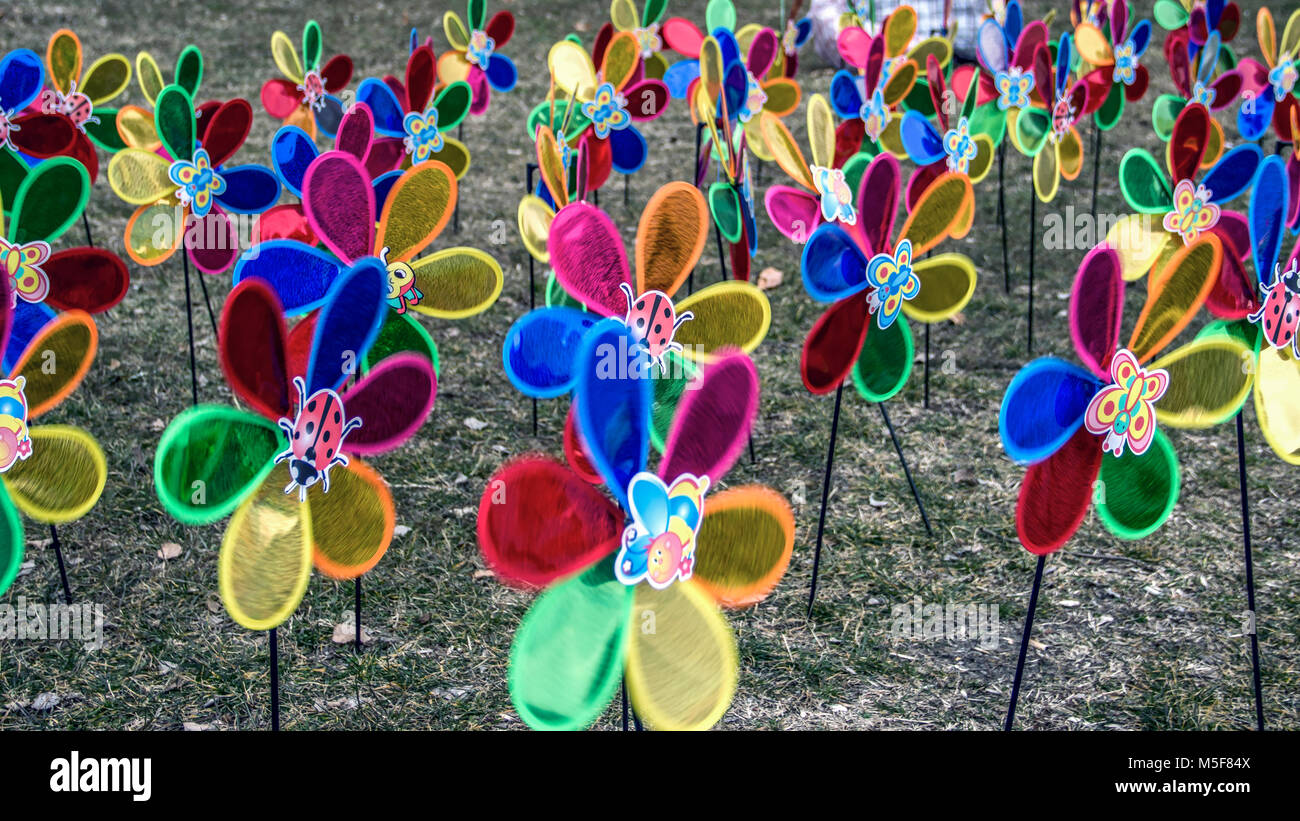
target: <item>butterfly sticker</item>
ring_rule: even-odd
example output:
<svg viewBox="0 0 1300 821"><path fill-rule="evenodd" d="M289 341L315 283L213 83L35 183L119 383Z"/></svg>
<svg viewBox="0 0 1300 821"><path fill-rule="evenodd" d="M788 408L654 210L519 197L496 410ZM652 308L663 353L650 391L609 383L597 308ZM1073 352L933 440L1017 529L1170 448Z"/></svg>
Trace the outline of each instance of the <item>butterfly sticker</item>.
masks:
<svg viewBox="0 0 1300 821"><path fill-rule="evenodd" d="M633 33L636 38L643 59L648 59L663 49L663 42L659 32L659 24L655 22L646 27L633 28Z"/></svg>
<svg viewBox="0 0 1300 821"><path fill-rule="evenodd" d="M598 138L604 139L614 130L625 130L631 123L631 119L625 107L626 101L610 82L605 82L598 88L592 101L582 103L581 112L593 123Z"/></svg>
<svg viewBox="0 0 1300 821"><path fill-rule="evenodd" d="M761 111L768 100L768 96L761 84L752 73L747 73L747 87L745 101L738 114L739 120L743 122L749 122L757 113Z"/></svg>
<svg viewBox="0 0 1300 821"><path fill-rule="evenodd" d="M486 70L487 66L495 48L495 40L483 30L479 29L471 33L465 55L467 61Z"/></svg>
<svg viewBox="0 0 1300 821"><path fill-rule="evenodd" d="M11 307L15 307L19 297L30 303L39 303L44 301L50 289L50 282L42 267L51 255L51 248L48 242L36 241L24 244L11 243L0 236L0 273L9 277L12 286Z"/></svg>
<svg viewBox="0 0 1300 821"><path fill-rule="evenodd" d="M1208 109L1212 106L1216 97L1216 91L1213 87L1202 82L1198 81L1193 88L1192 98L1191 102L1200 104L1204 106Z"/></svg>
<svg viewBox="0 0 1300 821"><path fill-rule="evenodd" d="M1025 73L1021 67L1013 66L1006 72L998 72L995 77L995 84L999 94L997 102L998 108L1003 111L1015 108L1027 107L1030 103L1029 96L1035 86L1035 79L1033 73Z"/></svg>
<svg viewBox="0 0 1300 821"><path fill-rule="evenodd" d="M1284 57L1269 73L1268 78L1274 92L1275 102L1282 102L1293 90L1300 75L1293 59Z"/></svg>
<svg viewBox="0 0 1300 821"><path fill-rule="evenodd" d="M944 136L943 144L947 158L947 166L950 171L968 175L970 162L975 158L978 152L978 148L970 133L969 120L962 116L956 126L948 130Z"/></svg>
<svg viewBox="0 0 1300 821"><path fill-rule="evenodd" d="M431 105L424 113L414 112L408 113L403 120L404 137L403 142L407 152L412 155L413 162L418 163L429 159L433 154L442 150L444 146L444 140L438 129L438 111Z"/></svg>
<svg viewBox="0 0 1300 821"><path fill-rule="evenodd" d="M892 255L888 253L878 253L869 262L866 273L867 281L872 288L867 297L870 308L876 313L878 327L883 330L891 326L899 314L903 301L913 299L918 295L921 285L919 277L912 269L913 254L911 240L904 239L898 245Z"/></svg>
<svg viewBox="0 0 1300 821"><path fill-rule="evenodd" d="M226 190L226 182L212 167L209 155L204 148L196 148L192 161L176 160L168 170L169 179L179 187L176 194L183 205L189 205L194 216L202 218L210 212L215 196L223 194Z"/></svg>
<svg viewBox="0 0 1300 821"><path fill-rule="evenodd" d="M1191 244L1204 232L1218 223L1222 211L1218 205L1209 201L1213 193L1203 185L1193 187L1191 180L1182 180L1175 187L1173 199L1174 210L1165 214L1162 224L1166 231L1179 234L1187 245Z"/></svg>
<svg viewBox="0 0 1300 821"><path fill-rule="evenodd" d="M861 108L860 116L864 123L864 128L867 135L873 142L878 142L881 135L889 124L891 117L891 112L885 102L881 83L873 93L870 98Z"/></svg>
<svg viewBox="0 0 1300 821"><path fill-rule="evenodd" d="M625 585L635 585L644 579L655 589L665 589L677 579L686 580L693 576L696 540L703 518L703 499L711 483L708 477L697 477L688 473L679 476L669 485L652 473L643 471L635 475L628 484L627 497L633 523L625 528L615 566L616 577Z"/></svg>
<svg viewBox="0 0 1300 821"><path fill-rule="evenodd" d="M828 222L838 220L849 225L855 225L857 220L856 212L852 204L853 193L846 180L843 170L827 168L815 165L810 167L816 189L820 195L821 212L824 220Z"/></svg>
<svg viewBox="0 0 1300 821"><path fill-rule="evenodd" d="M1113 357L1109 368L1114 383L1102 388L1091 400L1085 412L1084 424L1088 431L1097 435L1104 435L1103 451L1111 452L1117 457L1122 456L1126 445L1134 455L1140 455L1146 451L1153 440L1156 427L1154 404L1166 391L1169 385L1169 373L1162 369L1144 370L1130 350L1121 348Z"/></svg>
<svg viewBox="0 0 1300 821"><path fill-rule="evenodd" d="M1129 87L1135 82L1136 72L1140 59L1146 48L1145 43L1142 49L1138 50L1134 39L1130 38L1114 49L1114 61L1112 75L1112 82L1120 82Z"/></svg>

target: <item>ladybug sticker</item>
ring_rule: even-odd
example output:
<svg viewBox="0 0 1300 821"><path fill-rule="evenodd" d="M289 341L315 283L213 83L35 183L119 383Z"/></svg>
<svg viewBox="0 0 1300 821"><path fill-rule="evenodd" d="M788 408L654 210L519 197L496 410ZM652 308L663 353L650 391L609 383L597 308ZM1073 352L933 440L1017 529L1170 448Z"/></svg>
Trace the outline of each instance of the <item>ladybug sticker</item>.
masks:
<svg viewBox="0 0 1300 821"><path fill-rule="evenodd" d="M334 390L320 389L308 397L304 380L296 376L293 381L299 395L299 413L292 423L286 418L280 418L278 423L290 440L290 448L275 457L274 464L288 459L291 482L284 488L287 495L297 486L300 501L306 501L308 488L319 481L324 492L329 491L329 469L336 464L349 465L349 460L341 451L345 437L351 431L361 427L362 419L354 418L345 421L345 413L341 399Z"/></svg>
<svg viewBox="0 0 1300 821"><path fill-rule="evenodd" d="M313 69L305 74L303 83L298 85L296 89L303 93L301 101L303 105L318 111L322 110L325 106L326 91L320 69Z"/></svg>
<svg viewBox="0 0 1300 821"><path fill-rule="evenodd" d="M671 298L662 291L650 290L637 299L628 283L619 283L627 298L628 308L625 323L632 331L639 344L643 345L651 361L666 373L664 357L669 351L681 351L683 346L673 341L677 328L684 322L693 318L693 313L689 311L677 316Z"/></svg>
<svg viewBox="0 0 1300 821"><path fill-rule="evenodd" d="M1263 305L1248 317L1252 323L1261 323L1265 337L1272 347L1282 349L1290 345L1294 356L1300 359L1300 337L1297 333L1297 326L1300 322L1300 274L1297 270L1297 263L1293 262L1287 272L1279 274L1280 266L1275 266L1274 281L1261 289L1264 296Z"/></svg>
<svg viewBox="0 0 1300 821"><path fill-rule="evenodd" d="M77 91L75 81L66 95L56 89L48 89L41 94L41 111L45 114L57 114L65 116L71 120L74 125L84 133L87 123L100 123L99 117L93 116L93 103L87 95Z"/></svg>

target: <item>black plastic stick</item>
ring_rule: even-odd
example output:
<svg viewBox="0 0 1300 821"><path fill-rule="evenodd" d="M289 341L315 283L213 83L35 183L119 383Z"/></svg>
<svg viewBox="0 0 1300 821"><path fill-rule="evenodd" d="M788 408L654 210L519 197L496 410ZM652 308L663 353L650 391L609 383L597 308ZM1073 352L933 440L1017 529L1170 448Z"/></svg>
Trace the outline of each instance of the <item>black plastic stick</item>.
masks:
<svg viewBox="0 0 1300 821"><path fill-rule="evenodd" d="M998 162L999 180L997 212L1001 230L1002 252L1004 275L1004 292L1009 293L1010 287L1006 216L1004 189L1004 168L1005 142L999 146Z"/></svg>
<svg viewBox="0 0 1300 821"><path fill-rule="evenodd" d="M60 541L55 524L51 524L50 529L52 540L52 546L54 550L61 581L65 596L65 603L71 605L73 601Z"/></svg>
<svg viewBox="0 0 1300 821"><path fill-rule="evenodd" d="M1038 239L1036 212L1037 195L1030 185L1031 206L1030 213L1030 240L1028 260L1028 292L1027 315L1028 324L1027 337L1027 350L1031 355L1033 351L1033 315L1034 293L1034 271L1035 249Z"/></svg>
<svg viewBox="0 0 1300 821"><path fill-rule="evenodd" d="M1246 627L1250 637L1257 730L1263 731L1265 726L1262 697L1261 671L1256 624L1256 608L1248 493L1247 486L1243 423L1243 412L1239 411L1236 417L1236 426L1238 461L1246 582L1248 610Z"/></svg>
<svg viewBox="0 0 1300 821"><path fill-rule="evenodd" d="M180 253L182 257L185 287L187 328L189 345L189 353L192 388L192 405L198 405L197 380L196 359L192 313L193 309L189 267L187 250L182 246Z"/></svg>
<svg viewBox="0 0 1300 821"><path fill-rule="evenodd" d="M823 538L831 481L841 404L844 385L842 381L837 389L824 474L823 487L818 523L807 616L811 618L812 608L816 593Z"/></svg>
<svg viewBox="0 0 1300 821"><path fill-rule="evenodd" d="M1046 555L1039 555L1037 561L1035 575L1029 603L1022 634L1016 671L1013 683L1007 716L1004 725L1004 729L1009 732L1012 728L1023 676L1023 671L1037 603L1039 595Z"/></svg>
<svg viewBox="0 0 1300 821"><path fill-rule="evenodd" d="M927 532L927 536L933 536L931 525L918 489L914 481L900 443L885 406L885 401L877 404L890 435L901 465Z"/></svg>

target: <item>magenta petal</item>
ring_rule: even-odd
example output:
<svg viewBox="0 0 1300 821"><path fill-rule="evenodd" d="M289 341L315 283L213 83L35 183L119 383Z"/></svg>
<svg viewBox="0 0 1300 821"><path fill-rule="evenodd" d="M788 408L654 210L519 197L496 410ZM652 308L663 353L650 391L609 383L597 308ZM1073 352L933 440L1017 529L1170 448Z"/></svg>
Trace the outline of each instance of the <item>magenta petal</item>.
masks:
<svg viewBox="0 0 1300 821"><path fill-rule="evenodd" d="M364 164L369 153L374 131L374 119L369 107L365 105L355 105L350 108L341 121L336 138L336 148L353 155Z"/></svg>
<svg viewBox="0 0 1300 821"><path fill-rule="evenodd" d="M665 445L664 456L658 471L660 477L670 482L684 472L698 477L708 476L715 486L731 467L745 446L757 411L759 395L758 375L752 361L743 353L733 351L704 367L700 376L701 384L687 391L677 411Z"/></svg>
<svg viewBox="0 0 1300 821"><path fill-rule="evenodd" d="M208 274L218 274L229 270L239 255L238 238L235 225L228 215L214 204L207 215L188 224L185 236L185 242L190 258L199 270Z"/></svg>
<svg viewBox="0 0 1300 821"><path fill-rule="evenodd" d="M1110 360L1115 351L1119 336L1124 299L1124 282L1122 276L1122 267L1117 251L1103 243L1092 249L1080 264L1073 286L1070 302L1070 330L1076 351L1085 366L1097 376L1106 377Z"/></svg>
<svg viewBox="0 0 1300 821"><path fill-rule="evenodd" d="M375 211L374 194L366 169L354 155L340 151L330 151L316 158L308 168L303 181L303 209L314 232L324 245L349 265L361 258L374 254Z"/></svg>
<svg viewBox="0 0 1300 821"><path fill-rule="evenodd" d="M548 237L548 249L557 278L566 290L589 307L605 315L625 315L628 300L620 288L621 284L632 284L622 240L614 223L602 210L580 202L561 208L552 223Z"/></svg>
<svg viewBox="0 0 1300 821"><path fill-rule="evenodd" d="M348 453L371 454L390 451L409 439L428 417L436 398L436 377L429 359L414 353L399 353L384 359L342 396L349 417L360 417L363 425L347 437Z"/></svg>
<svg viewBox="0 0 1300 821"><path fill-rule="evenodd" d="M804 189L782 185L772 185L767 190L764 198L768 214L772 222L782 234L796 242L804 243L821 222L820 204L817 197Z"/></svg>
<svg viewBox="0 0 1300 821"><path fill-rule="evenodd" d="M470 85L472 97L470 113L475 116L479 116L486 112L490 103L490 88L486 74L480 67L471 65L466 81Z"/></svg>

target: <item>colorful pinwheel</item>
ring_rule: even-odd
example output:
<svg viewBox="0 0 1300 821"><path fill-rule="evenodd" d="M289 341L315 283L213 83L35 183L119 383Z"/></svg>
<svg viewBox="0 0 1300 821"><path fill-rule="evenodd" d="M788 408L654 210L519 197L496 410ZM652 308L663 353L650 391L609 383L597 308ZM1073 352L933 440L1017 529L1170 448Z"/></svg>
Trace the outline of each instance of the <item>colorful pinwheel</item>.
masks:
<svg viewBox="0 0 1300 821"><path fill-rule="evenodd" d="M1166 48L1171 36L1178 36L1186 43L1190 43L1193 53L1208 42L1211 32L1217 32L1225 43L1234 39L1240 27L1241 13L1236 3L1222 0L1156 0L1153 10L1153 19L1170 34L1166 39Z"/></svg>
<svg viewBox="0 0 1300 821"><path fill-rule="evenodd" d="M962 100L968 99L971 82L978 82L979 89L975 108L969 119L972 131L989 135L995 145L1000 146L1007 131L1007 120L1012 112L1031 105L1035 79L1033 68L1034 54L1039 45L1048 46L1050 39L1046 25L1041 20L1024 24L1020 4L1012 0L1003 10L1001 20L993 16L982 22L976 41L979 72L975 65L963 64L954 68L951 89Z"/></svg>
<svg viewBox="0 0 1300 821"><path fill-rule="evenodd" d="M718 723L730 703L738 679L735 640L718 607L739 608L761 601L786 572L793 541L793 516L784 498L765 486L745 486L712 493L743 448L757 411L758 379L753 364L742 353L724 353L703 370L698 388L689 392L678 409L656 474L647 470L651 408L651 381L638 375L648 364L632 330L615 318L598 323L582 341L581 368L575 375L579 423L584 450L617 504L565 466L543 456L526 456L506 464L491 480L481 499L478 520L479 545L487 561L507 584L544 589L520 624L510 654L509 686L514 707L529 726L540 729L582 729L601 716L623 679L637 714L655 729L706 729ZM607 350L620 351L618 373L605 373Z"/></svg>
<svg viewBox="0 0 1300 821"><path fill-rule="evenodd" d="M116 127L122 143L126 146L156 153L162 146L162 141L156 126L155 112L149 108L127 104L119 109L116 119ZM204 65L200 50L193 45L188 45L179 54L174 70L173 84L183 89L192 99L197 97L203 74ZM136 76L144 97L152 108L166 84L156 61L149 52L138 52L136 59ZM213 113L219 103L211 101L200 105L194 114L200 122Z"/></svg>
<svg viewBox="0 0 1300 821"><path fill-rule="evenodd" d="M407 61L404 84L395 78L363 80L357 89L357 101L369 108L373 115L375 133L382 138L379 143L395 141L408 157L403 163L408 166L432 159L444 162L460 179L468 171L471 160L468 146L449 135L472 109L471 88L467 82L459 81L448 83L434 96L438 62L430 45L421 45L411 52ZM388 155L386 151L382 156L386 163Z"/></svg>
<svg viewBox="0 0 1300 821"><path fill-rule="evenodd" d="M127 293L130 279L124 261L106 248L76 247L52 252L52 244L82 217L92 185L87 171L77 160L57 156L28 169L17 182L7 233L4 228L4 218L0 214L0 278L7 281L16 353L24 349L31 333L55 319L55 311L75 310L95 314L117 305Z"/></svg>
<svg viewBox="0 0 1300 821"><path fill-rule="evenodd" d="M1152 105L1152 127L1163 141L1168 141L1179 112L1190 103L1200 103L1213 113L1231 107L1243 88L1243 75L1239 69L1220 71L1221 61L1220 53L1230 54L1220 43L1220 36L1217 31L1210 34L1207 42L1202 47L1188 40L1186 32L1172 32L1164 43L1164 53L1178 95L1161 94ZM1214 164L1222 154L1225 142L1222 127L1211 117L1211 136L1205 152L1204 164Z"/></svg>
<svg viewBox="0 0 1300 821"><path fill-rule="evenodd" d="M1211 118L1204 106L1193 104L1180 111L1166 153L1167 172L1146 149L1130 148L1119 164L1120 191L1137 214L1115 223L1107 239L1121 260L1124 279L1132 281L1152 270L1159 270L1180 246L1192 244L1201 234L1214 233L1222 245L1221 267L1212 272L1215 286L1207 298L1207 308L1218 317L1239 319L1247 315L1255 288L1245 286L1244 266L1251 248L1246 216L1227 210L1226 205L1249 189L1263 156L1258 146L1247 142L1229 151L1198 179L1211 129ZM1161 218L1153 223L1150 215Z"/></svg>
<svg viewBox="0 0 1300 821"><path fill-rule="evenodd" d="M199 119L191 94L179 85L169 85L156 94L154 117L162 151L129 146L111 157L107 175L114 192L124 201L138 207L125 226L124 239L128 255L140 265L157 266L171 257L184 240L189 257L200 271L215 274L228 270L240 253L236 227L227 213L254 214L264 212L280 198L280 183L269 167L253 164L225 167L247 138L252 122L252 108L246 100L237 99L222 103L205 104ZM160 222L171 226L167 242L158 242ZM191 231L191 220L203 226Z"/></svg>
<svg viewBox="0 0 1300 821"><path fill-rule="evenodd" d="M850 226L857 223L857 210L854 205L854 192L846 178L846 171L836 163L843 156L856 156L843 141L850 138L843 128L837 131L830 105L824 96L815 93L808 100L807 127L812 160L810 165L787 127L780 119L764 112L762 122L764 138L777 163L801 188L775 184L768 187L764 199L769 218L782 234L801 244L807 241L811 233L823 223L837 221Z"/></svg>
<svg viewBox="0 0 1300 821"><path fill-rule="evenodd" d="M1238 128L1243 138L1254 141L1261 138L1271 124L1278 141L1296 142L1295 130L1300 121L1300 92L1296 82L1300 77L1300 8L1293 12L1288 20L1279 49L1274 21L1269 8L1260 8L1257 14L1256 31L1264 63L1249 59L1242 60L1238 67L1247 88L1254 96L1243 103L1238 116Z"/></svg>
<svg viewBox="0 0 1300 821"><path fill-rule="evenodd" d="M230 515L218 561L218 586L227 611L236 622L251 630L272 629L293 614L306 589L312 565L332 579L355 579L375 566L392 540L395 514L389 489L378 473L355 457L388 452L410 438L430 413L436 393L436 376L428 360L408 352L386 357L344 390L353 368L372 350L387 312L388 275L379 261L366 258L337 278L311 331L310 349L295 344L284 324L283 311L273 291L261 280L242 281L230 294L223 309L219 337L221 364L234 393L253 410L201 404L181 412L164 431L154 464L156 493L169 514L186 525L208 524Z"/></svg>
<svg viewBox="0 0 1300 821"><path fill-rule="evenodd" d="M97 349L97 330L92 318L79 310L49 316L29 312L25 320L14 315L10 277L0 277L0 352L3 356L5 378L0 379L0 522L0 595L9 589L21 566L25 541L20 511L39 523L55 525L78 520L96 504L105 486L107 476L106 459L96 440L82 428L64 425L35 425L35 420L55 408L78 386L91 365ZM47 367L50 361L58 362L58 368Z"/></svg>
<svg viewBox="0 0 1300 821"><path fill-rule="evenodd" d="M288 35L278 29L271 37L272 56L283 77L268 79L261 88L261 101L268 114L281 120L283 125L297 126L315 138L318 131L333 138L346 108L337 96L350 82L353 72L352 58L342 54L335 55L322 65L323 37L319 24L314 20L308 20L303 29L301 60Z"/></svg>
<svg viewBox="0 0 1300 821"><path fill-rule="evenodd" d="M908 202L913 203L921 192L928 188L932 181L945 173L956 173L968 177L973 184L981 181L992 168L995 144L993 135L976 131L972 124L979 92L978 74L970 83L960 112L950 112L951 105L945 105L949 92L937 59L932 55L927 58L927 87L931 96L938 127L924 114L914 109L906 111L900 122L899 137L909 157L918 167L908 180Z"/></svg>
<svg viewBox="0 0 1300 821"><path fill-rule="evenodd" d="M24 112L41 94L45 79L45 68L39 56L29 49L18 49L5 54L0 61L0 195L5 209L9 208L20 179L26 174L27 164L19 153L35 158L51 157L69 152L79 133L70 119L58 115Z"/></svg>
<svg viewBox="0 0 1300 821"><path fill-rule="evenodd" d="M1122 538L1137 539L1152 533L1167 519L1178 497L1179 465L1172 445L1159 427L1206 428L1233 417L1250 391L1251 375L1241 365L1250 354L1245 344L1224 334L1198 338L1152 361L1187 326L1213 287L1222 249L1218 236L1208 234L1178 250L1150 280L1146 301L1126 347L1119 348L1125 287L1120 257L1104 242L1086 255L1076 274L1069 307L1071 336L1082 367L1049 356L1035 360L1016 373L1004 396L998 421L1003 448L1014 462L1029 465L1017 502L1016 525L1022 546L1040 557L1059 549L1079 528L1091 504L1109 531Z"/></svg>
<svg viewBox="0 0 1300 821"><path fill-rule="evenodd" d="M631 0L612 0L610 8L611 23L614 29L620 32L630 32L635 36L640 46L646 76L653 79L662 79L668 67L668 63L662 55L664 44L660 29L660 25L669 0L646 0L642 12L638 15L635 2Z"/></svg>
<svg viewBox="0 0 1300 821"><path fill-rule="evenodd" d="M1081 174L1083 163L1083 145L1075 124L1096 107L1090 104L1091 89L1086 79L1069 86L1073 51L1070 34L1062 34L1057 49L1055 68L1047 44L1039 44L1034 51L1033 66L1035 81L1030 106L1016 111L1011 129L1012 142L1020 153L1033 158L1033 180L1036 195L1041 202L1050 202L1055 198L1061 179L1074 180Z"/></svg>
<svg viewBox="0 0 1300 821"><path fill-rule="evenodd" d="M105 55L94 61L82 76L83 59L81 42L75 33L67 29L61 29L53 34L47 46L45 64L50 87L41 93L38 103L41 114L66 118L77 130L68 148L56 153L71 157L86 167L92 183L97 179L99 164L94 145L112 153L124 147L115 125L117 110L104 107L124 92L131 78L131 65L125 56L116 53ZM62 138L53 134L53 139L44 146L43 156Z"/></svg>
<svg viewBox="0 0 1300 821"><path fill-rule="evenodd" d="M601 316L619 318L632 329L639 346L654 360L655 428L648 434L662 448L673 408L699 365L710 363L723 347L753 352L765 336L771 321L770 305L764 293L748 282L731 281L712 284L675 303L674 296L698 262L708 238L707 208L698 189L681 181L666 184L653 194L642 213L635 245L636 275L632 278L619 230L602 210L583 202L570 203L556 212L547 237L548 255L560 286L591 313L560 306L532 310L513 325L504 342L503 360L507 376L520 391L535 398L551 398L570 393L583 366L574 358L587 331Z"/></svg>
<svg viewBox="0 0 1300 821"><path fill-rule="evenodd" d="M570 175L570 164L582 161L580 154L576 159L567 148L562 150L555 134L548 125L542 124L538 128L534 141L540 179L535 193L526 194L520 201L517 214L519 232L526 249L534 259L548 265L550 258L547 246L550 227L557 212L585 194L576 190L577 177L586 175Z"/></svg>
<svg viewBox="0 0 1300 821"><path fill-rule="evenodd" d="M1149 84L1149 72L1139 61L1149 45L1151 26L1149 20L1142 20L1129 30L1128 6L1126 0L1115 0L1109 15L1109 39L1098 25L1086 20L1081 21L1074 30L1074 41L1084 61L1110 83L1110 88L1094 115L1094 123L1103 131L1112 130L1123 115L1126 101L1133 104L1142 98Z"/></svg>
<svg viewBox="0 0 1300 821"><path fill-rule="evenodd" d="M501 266L488 254L470 247L447 248L416 259L438 237L451 215L457 196L457 182L450 168L438 161L421 162L389 179L373 181L358 155L348 150L332 150L312 159L301 178L302 209L311 232L323 247L319 248L296 239L276 239L258 243L243 254L234 268L234 282L260 277L271 285L288 315L304 314L324 305L336 280L349 269L369 259L389 273L385 298L397 316L412 311L453 320L481 313L495 301L502 288ZM353 145L345 137L340 144ZM425 358L437 357L430 350Z"/></svg>
<svg viewBox="0 0 1300 821"><path fill-rule="evenodd" d="M912 369L912 336L904 316L928 324L952 317L969 302L977 282L973 261L957 253L923 256L947 237L960 238L969 231L974 209L973 191L968 177L953 173L942 174L917 198L896 238L892 235L903 187L899 162L892 154L882 153L870 162L857 191L858 220L848 227L836 222L824 224L813 233L803 251L801 266L804 285L812 299L832 305L815 321L804 343L800 366L804 385L812 394L823 395L836 390L850 375L861 396L872 402L885 401L901 390Z"/></svg>
<svg viewBox="0 0 1300 821"><path fill-rule="evenodd" d="M472 93L471 115L480 116L488 110L492 91L507 93L515 87L517 80L517 70L510 58L498 52L510 40L516 24L513 15L507 11L499 11L488 20L486 16L486 0L468 0L467 9L468 26L452 11L446 11L443 20L444 32L452 50L443 53L437 62L437 74L442 83L468 82ZM413 31L412 41L413 51L415 38Z"/></svg>

